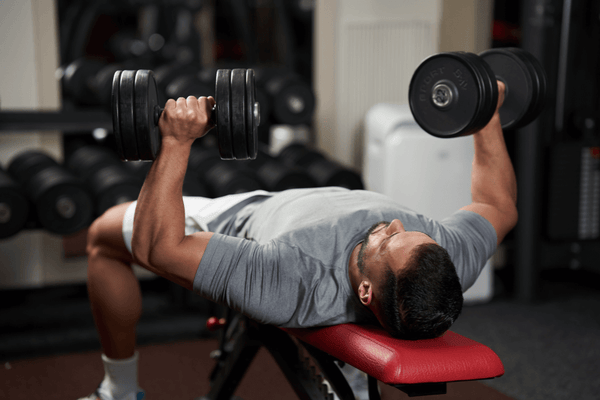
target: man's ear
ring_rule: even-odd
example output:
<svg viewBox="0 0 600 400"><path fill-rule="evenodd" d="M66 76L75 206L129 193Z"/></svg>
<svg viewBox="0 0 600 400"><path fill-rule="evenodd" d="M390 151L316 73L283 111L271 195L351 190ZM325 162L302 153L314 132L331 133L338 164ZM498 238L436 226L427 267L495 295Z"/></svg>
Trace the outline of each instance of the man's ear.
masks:
<svg viewBox="0 0 600 400"><path fill-rule="evenodd" d="M368 306L371 304L372 298L372 283L369 281L364 280L359 284L358 291L359 299L363 305Z"/></svg>

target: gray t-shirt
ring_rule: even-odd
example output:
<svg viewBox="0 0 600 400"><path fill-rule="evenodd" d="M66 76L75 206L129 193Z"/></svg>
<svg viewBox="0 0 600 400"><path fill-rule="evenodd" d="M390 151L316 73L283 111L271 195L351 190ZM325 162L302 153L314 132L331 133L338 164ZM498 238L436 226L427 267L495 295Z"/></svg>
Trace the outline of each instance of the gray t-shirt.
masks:
<svg viewBox="0 0 600 400"><path fill-rule="evenodd" d="M193 285L195 292L214 301L223 303L259 322L285 327L304 327L332 325L349 322L362 323L376 322L371 312L359 302L351 287L348 272L349 258L353 249L364 237L369 227L377 222L399 219L407 231L419 231L427 234L448 251L456 269L464 292L475 282L486 262L496 249L496 233L492 225L483 217L470 211L458 211L442 221L435 221L406 208L384 195L367 191L352 191L341 188L316 188L291 190L254 196L206 221L209 230L216 233L209 242L196 274Z"/></svg>

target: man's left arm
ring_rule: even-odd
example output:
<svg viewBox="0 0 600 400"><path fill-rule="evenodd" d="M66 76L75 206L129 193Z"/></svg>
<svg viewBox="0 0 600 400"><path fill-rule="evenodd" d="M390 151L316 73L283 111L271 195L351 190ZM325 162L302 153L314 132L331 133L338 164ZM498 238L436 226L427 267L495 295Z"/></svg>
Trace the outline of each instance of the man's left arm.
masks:
<svg viewBox="0 0 600 400"><path fill-rule="evenodd" d="M185 236L185 213L182 195L182 188L192 143L196 139L205 135L211 127L208 119L215 99L203 97L199 98L189 97L168 101L159 121L159 128L162 136L161 149L147 176L140 193L135 211L132 241L132 252L136 263L186 288L191 290L196 272L209 241L213 234L209 232L201 232Z"/></svg>

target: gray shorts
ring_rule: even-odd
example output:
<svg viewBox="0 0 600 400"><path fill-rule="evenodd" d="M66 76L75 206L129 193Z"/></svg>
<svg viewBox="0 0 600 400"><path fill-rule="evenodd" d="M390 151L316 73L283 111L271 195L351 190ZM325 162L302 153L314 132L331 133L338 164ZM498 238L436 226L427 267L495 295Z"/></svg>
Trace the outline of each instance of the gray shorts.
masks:
<svg viewBox="0 0 600 400"><path fill-rule="evenodd" d="M225 196L214 199L201 197L183 197L185 213L185 234L189 235L196 232L205 231L209 231L207 224L217 216L221 214L228 209L252 197L268 194L268 192L260 190L252 192ZM122 226L123 239L128 250L131 254L131 243L134 217L137 201L134 201L126 210Z"/></svg>

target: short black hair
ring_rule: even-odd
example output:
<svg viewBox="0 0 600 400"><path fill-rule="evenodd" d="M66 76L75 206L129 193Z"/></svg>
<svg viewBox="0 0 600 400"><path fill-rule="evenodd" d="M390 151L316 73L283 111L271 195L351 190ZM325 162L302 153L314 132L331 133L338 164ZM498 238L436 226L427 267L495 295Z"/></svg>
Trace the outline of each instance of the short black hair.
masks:
<svg viewBox="0 0 600 400"><path fill-rule="evenodd" d="M437 244L428 243L416 246L412 251L406 266L396 275L387 265L382 292L382 316L387 330L393 337L410 340L434 338L440 336L449 329L461 312L463 304L462 289L454 266L447 251Z"/></svg>

